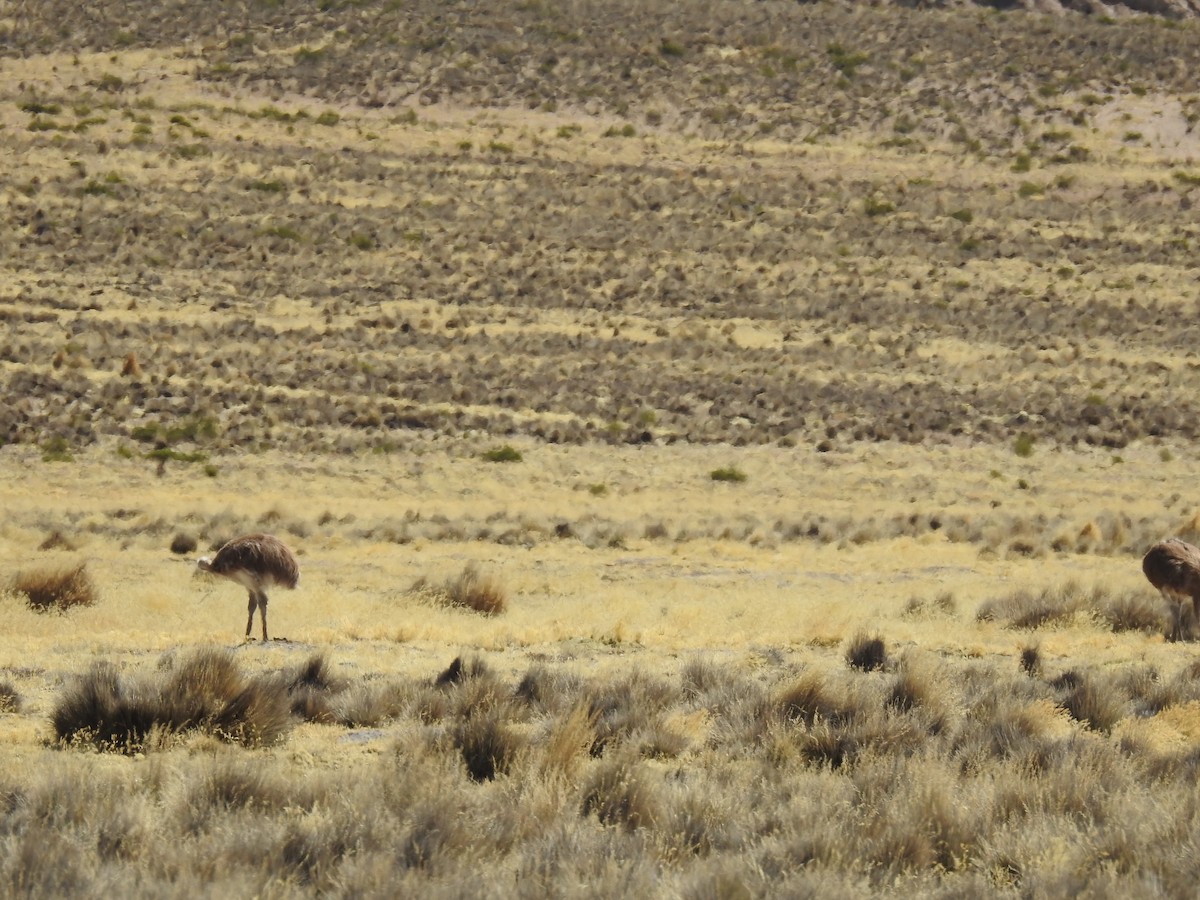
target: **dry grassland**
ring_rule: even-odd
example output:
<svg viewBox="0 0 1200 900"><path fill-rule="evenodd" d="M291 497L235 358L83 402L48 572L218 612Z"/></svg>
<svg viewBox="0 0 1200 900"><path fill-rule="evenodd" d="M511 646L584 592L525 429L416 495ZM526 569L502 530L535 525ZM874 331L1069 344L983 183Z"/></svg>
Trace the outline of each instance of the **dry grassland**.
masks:
<svg viewBox="0 0 1200 900"><path fill-rule="evenodd" d="M0 894L7 896L846 896L1190 896L1197 876L1200 665L1137 564L1147 545L1169 534L1200 541L1195 310L1200 42L1192 24L755 3L528 3L497 12L458 3L282 3L226 4L99 3L85 20L65 5L0 11L0 146L5 163L0 241ZM194 558L237 533L275 532L299 555L300 588L271 593L272 642L241 642L245 592L195 573Z"/></svg>

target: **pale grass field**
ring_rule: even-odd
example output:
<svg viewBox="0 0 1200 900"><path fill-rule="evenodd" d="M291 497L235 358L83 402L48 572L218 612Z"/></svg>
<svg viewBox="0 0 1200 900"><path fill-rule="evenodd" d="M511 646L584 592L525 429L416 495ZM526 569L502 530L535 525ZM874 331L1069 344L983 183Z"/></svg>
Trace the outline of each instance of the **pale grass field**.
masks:
<svg viewBox="0 0 1200 900"><path fill-rule="evenodd" d="M1138 565L1146 545L1170 534L1200 535L1190 423L1192 344L1163 325L1191 311L1195 271L1184 263L1200 148L1192 97L1107 83L1102 74L971 81L905 143L904 108L950 71L886 80L918 57L881 54L829 93L829 46L806 47L796 60L831 104L807 124L779 114L776 86L729 131L688 105L741 96L720 62L743 54L748 85L783 52L746 32L742 51L694 38L674 110L591 101L565 76L560 107L517 96L485 107L413 92L401 105L360 105L331 83L301 94L306 55L376 53L380 72L493 65L504 53L389 55L410 45L314 38L338 14L286 1L247 7L220 37L70 52L49 46L0 59L0 137L8 154L0 199L21 223L6 234L16 262L0 269L7 340L0 372L27 388L0 458L0 681L20 702L0 715L0 895L561 897L1184 896L1195 881L1200 708L1195 642L1170 643L1155 625L1116 630L1093 609L1021 630L977 611L1019 593L1090 591L1160 603ZM252 676L279 677L318 657L347 689L328 693L342 719L295 722L279 743L245 746L195 731L120 747L55 743L55 712L107 662L129 691L215 649ZM259 529L279 534L300 556L300 588L270 595L271 642L244 641L245 591L196 574L194 561L220 539ZM9 587L20 573L86 563L99 601L63 614L35 612ZM444 606L413 585L444 583L473 566L503 588L507 607L496 617ZM211 426L170 448L203 455L155 473L151 442L187 422ZM627 51L646 79L682 64L639 28ZM551 81L590 49L552 27L544 37ZM841 122L877 81L895 91L895 115ZM985 111L953 138L953 117L1010 88L1026 102ZM863 636L882 639L887 661L864 672L847 655ZM533 25L562 24L554 8L520 4ZM457 658L475 667L460 682L434 684ZM890 392L906 400L910 431L891 417ZM504 443L524 456L511 464L481 458ZM178 534L199 539L195 553L170 552ZM409 401L439 379L459 390ZM271 23L285 6L303 38ZM46 462L55 435L74 458ZM727 466L746 475L739 484L709 477ZM746 385L775 389L759 407ZM144 371L120 374L130 352Z"/></svg>
<svg viewBox="0 0 1200 900"><path fill-rule="evenodd" d="M78 677L102 659L137 680L199 649L230 648L243 671L270 674L320 654L347 684L429 684L456 657L478 660L510 687L528 673L583 679L601 694L623 684L669 685L707 670L761 682L773 696L789 682L874 685L873 675L846 682L844 655L856 634L883 636L890 657L927 684L929 709L969 723L969 685L989 670L1016 688L1020 649L1036 644L1046 674L1075 670L1115 679L1130 668L1153 669L1167 682L1192 662L1195 646L1140 632L1114 633L1085 618L1028 632L974 619L979 603L1025 587L1035 590L1074 581L1145 592L1136 556L1049 554L1033 559L945 541L941 536L841 542L644 538L645 524L668 519L680 527L786 518L801 504L865 521L917 509L987 518L1013 506L1083 524L1109 509L1171 522L1159 497L1188 485L1189 460L1133 446L1116 465L1109 454L1044 449L1025 459L995 449L870 447L829 454L773 448L559 448L519 443L525 461L498 465L446 447L424 446L384 456L314 458L275 453L221 457L215 479L174 464L156 478L151 464L95 449L65 463L46 463L18 447L0 451L3 580L26 568L87 561L101 600L63 615L33 613L11 594L0 599L0 671L23 699L20 712L0 715L0 756L32 819L2 852L15 891L69 890L74 883L105 895L137 870L155 896L177 877L179 891L230 890L282 897L422 890L437 896L611 896L625 885L662 896L740 897L814 890L858 898L882 889L922 898L942 884L976 897L1014 890L1006 858L1046 897L1091 882L1118 891L1143 883L1124 870L1095 869L1095 855L1153 841L1148 809L1186 823L1186 804L1173 788L1137 781L1143 762L1103 785L1103 761L1129 746L1143 759L1187 760L1200 742L1200 702L1175 703L1150 716L1124 716L1106 736L1092 732L1047 698L1012 700L1040 744L1081 754L1076 785L1013 758L967 776L936 756L888 757L885 743L844 769L802 762L792 742L811 732L768 727L749 758L728 750L729 718L753 715L717 704L663 707L645 720L674 743L665 757L549 749L592 734L568 716L503 725L529 746L508 776L475 784L442 746L446 726L407 717L366 728L301 723L276 746L240 749L203 735L134 755L52 748L51 712ZM303 572L299 589L271 597L272 642L241 641L246 595L237 585L195 578L192 561L167 551L172 534L230 514L267 522L296 548ZM405 544L355 538L351 530L411 513L452 522L496 514L548 524L600 516L625 526L620 546L587 547L580 538L546 537L527 547L422 537ZM422 601L407 591L415 580L451 578L471 562L499 580L508 594L507 610L491 618ZM36 829L57 817L99 851L55 875L35 861L70 851ZM943 847L961 833L981 863L929 862L922 841ZM608 790L618 804L597 823L575 811L583 798ZM949 594L954 608L938 615L906 615L907 602ZM1124 808L1141 823L1135 836L1117 838L1104 822ZM713 850L680 853L675 827L694 827ZM1095 802L1099 823L1035 809ZM1001 825L1005 791L1032 807L1027 819ZM735 462L748 476L741 484L715 484L706 473ZM53 529L78 545L74 551L36 549ZM739 857L739 835L758 832L751 862ZM116 509L124 538L86 529L110 525ZM772 816L793 824L772 839ZM108 842L130 849L105 862ZM1038 487L1013 490L1017 474ZM820 862L788 862L811 851ZM488 850L470 850L481 833Z"/></svg>
<svg viewBox="0 0 1200 900"><path fill-rule="evenodd" d="M1030 636L973 618L982 601L1024 588L1052 587L1071 580L1123 589L1144 587L1137 556L1050 554L1038 558L985 552L971 543L951 543L937 533L856 543L734 538L744 529L811 510L859 521L935 511L983 520L1000 512L1063 517L1080 529L1104 510L1161 519L1165 535L1186 519L1163 512L1165 495L1187 488L1189 461L1183 454L1166 463L1148 449L1130 448L1116 464L1108 453L1045 450L1025 459L987 448L861 447L831 455L775 448L564 448L521 444L525 461L502 465L438 448L359 458L305 458L272 453L221 458L217 478L175 464L159 479L151 464L93 450L67 463L46 463L17 447L3 450L1 577L6 584L19 571L86 561L102 600L64 615L34 613L10 595L0 609L0 667L46 669L23 688L37 698L19 728L46 711L60 678L101 656L137 667L174 648L241 644L246 598L240 587L194 574L194 557L170 554L171 535L228 513L283 536L299 553L303 575L297 592L275 591L270 607L272 645L249 644L240 654L267 668L319 648L338 664L378 673L428 674L461 654L477 651L513 673L537 658L563 659L582 671L634 664L669 670L695 654L745 662L771 649L799 660L836 660L849 638L861 631L879 632L898 649L954 657L1013 657ZM594 516L618 524L620 545L590 548L577 538L544 537L532 546L505 546L493 540L416 539L404 544L355 537L351 531L394 519L485 519L496 514L545 529ZM1110 634L1085 626L1045 634L1040 647L1051 660L1113 666L1139 660L1172 669L1190 658L1189 649L1138 633ZM420 577L440 583L471 563L498 579L510 596L507 610L495 618L439 606L409 592ZM947 620L905 616L908 601L951 593L957 613ZM748 477L740 484L716 483L707 473L734 462ZM78 546L75 551L36 549L56 529ZM98 530L119 509L128 535L119 539ZM666 538L645 538L647 525L667 522ZM1019 474L1036 488L1016 491L1010 485ZM671 537L691 528L703 538ZM727 526L730 538L710 537Z"/></svg>

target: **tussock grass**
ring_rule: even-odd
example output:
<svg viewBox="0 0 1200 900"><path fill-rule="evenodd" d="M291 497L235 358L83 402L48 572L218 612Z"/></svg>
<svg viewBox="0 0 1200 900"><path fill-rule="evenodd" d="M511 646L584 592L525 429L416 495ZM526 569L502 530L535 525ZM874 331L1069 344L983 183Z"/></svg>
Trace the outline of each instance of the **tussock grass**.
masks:
<svg viewBox="0 0 1200 900"><path fill-rule="evenodd" d="M846 650L846 661L853 668L865 671L874 671L882 668L889 662L885 644L882 638L864 633L860 633L850 640Z"/></svg>
<svg viewBox="0 0 1200 900"><path fill-rule="evenodd" d="M0 713L9 713L18 712L21 707L21 696L15 687L8 681L0 681Z"/></svg>
<svg viewBox="0 0 1200 900"><path fill-rule="evenodd" d="M1037 590L1023 589L986 601L977 609L977 621L997 621L1009 628L1036 629L1078 621L1094 621L1116 632L1131 631L1169 635L1173 622L1172 613L1155 593L1145 590L1115 591L1103 584L1086 587L1075 581L1067 581L1060 585Z"/></svg>
<svg viewBox="0 0 1200 900"><path fill-rule="evenodd" d="M38 612L56 611L62 614L77 606L91 606L98 602L99 594L85 562L69 568L48 568L19 572L12 580L10 589L13 593L25 596L28 606Z"/></svg>
<svg viewBox="0 0 1200 900"><path fill-rule="evenodd" d="M172 537L169 548L172 553L179 555L186 555L194 553L197 549L198 545L198 541L194 534L179 532Z"/></svg>
<svg viewBox="0 0 1200 900"><path fill-rule="evenodd" d="M292 756L247 754L238 741L218 751L157 753L153 768L94 769L81 780L69 754L40 772L0 777L0 814L16 850L0 862L0 879L39 879L40 885L90 887L106 864L154 881L145 860L169 861L172 880L230 878L262 894L276 878L294 879L307 890L483 892L496 866L613 889L618 884L654 895L665 887L695 897L705 874L749 891L819 884L827 891L882 889L903 881L913 895L996 887L979 873L1019 871L1045 882L1069 878L1079 861L1044 849L1099 839L1124 865L1182 885L1186 877L1160 835L1191 822L1185 788L1195 781L1195 753L1163 753L1118 732L1130 718L1195 703L1200 686L1194 665L1165 675L1146 667L1117 678L1088 668L1044 680L1010 667L905 655L891 676L844 667L760 671L696 656L672 676L627 669L584 677L564 666L540 664L504 677L482 656L462 657L424 677L345 679L316 654L266 678L284 698L299 686L330 693L337 706L369 682L407 700L396 705L391 751L368 755L350 771L298 769ZM86 683L116 685L109 695L150 698L172 691L224 696L247 679L224 651L164 660L148 680L89 673ZM656 726L703 713L707 735L664 760L645 739ZM50 871L19 846L76 847L64 864ZM219 876L195 854L170 849L198 839L223 863ZM622 859L619 878L603 863L612 853Z"/></svg>
<svg viewBox="0 0 1200 900"><path fill-rule="evenodd" d="M507 592L497 577L483 573L476 563L469 563L458 576L446 580L440 585L432 585L423 576L410 588L410 592L430 597L443 605L468 609L490 616L498 615L504 612L508 601Z"/></svg>
<svg viewBox="0 0 1200 900"><path fill-rule="evenodd" d="M335 705L337 698L348 688L346 682L333 674L327 661L323 654L315 654L290 673L283 675L292 713L306 721L327 724L339 721L340 715Z"/></svg>
<svg viewBox="0 0 1200 900"><path fill-rule="evenodd" d="M285 682L271 676L247 677L241 672L228 651L199 650L177 664L168 658L165 670L153 678L124 679L113 665L99 661L69 687L57 702L51 716L56 741L65 745L89 744L99 749L129 752L166 746L187 732L198 731L244 746L270 745L282 740L292 725Z"/></svg>
<svg viewBox="0 0 1200 900"><path fill-rule="evenodd" d="M1108 733L1128 712L1128 700L1112 679L1094 672L1079 672L1072 670L1059 676L1052 683L1061 693L1061 706L1075 719L1096 730Z"/></svg>

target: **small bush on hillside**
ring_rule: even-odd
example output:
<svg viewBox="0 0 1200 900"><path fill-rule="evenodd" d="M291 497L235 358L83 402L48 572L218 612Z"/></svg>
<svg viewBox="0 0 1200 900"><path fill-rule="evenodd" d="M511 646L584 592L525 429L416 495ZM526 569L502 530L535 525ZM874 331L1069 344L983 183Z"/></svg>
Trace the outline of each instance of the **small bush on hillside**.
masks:
<svg viewBox="0 0 1200 900"><path fill-rule="evenodd" d="M41 444L43 462L69 462L74 460L70 445L66 438L61 436L56 436L48 439Z"/></svg>
<svg viewBox="0 0 1200 900"><path fill-rule="evenodd" d="M73 568L65 569L43 569L17 574L12 581L11 590L15 593L25 595L29 607L39 612L53 611L64 612L78 606L92 606L98 601L98 594L94 583L86 568L86 563L81 563Z"/></svg>
<svg viewBox="0 0 1200 900"><path fill-rule="evenodd" d="M490 449L482 454L482 458L490 462L519 462L523 460L522 454L510 445L504 445L500 447Z"/></svg>
<svg viewBox="0 0 1200 900"><path fill-rule="evenodd" d="M715 481L734 483L739 483L747 481L747 475L739 469L733 466L728 466L715 469L710 474L710 478Z"/></svg>

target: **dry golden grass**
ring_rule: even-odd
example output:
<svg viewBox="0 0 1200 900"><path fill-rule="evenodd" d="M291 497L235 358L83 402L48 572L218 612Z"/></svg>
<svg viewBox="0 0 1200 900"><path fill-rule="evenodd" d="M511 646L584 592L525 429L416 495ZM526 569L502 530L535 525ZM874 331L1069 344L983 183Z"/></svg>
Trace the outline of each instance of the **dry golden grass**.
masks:
<svg viewBox="0 0 1200 900"><path fill-rule="evenodd" d="M4 148L0 480L0 895L307 896L1189 896L1200 736L1200 673L1137 562L1161 536L1200 537L1193 487L1200 418L1192 376L1195 229L1187 215L1200 182L1194 25L797 4L386 4L249 3L232 18L136 1L117 10L105 0L86 18L44 3L0 24L0 147ZM192 554L258 529L282 535L301 559L302 587L272 599L273 642L242 643L244 593L196 575ZM20 573L63 614L39 616Z"/></svg>
<svg viewBox="0 0 1200 900"><path fill-rule="evenodd" d="M80 563L69 568L22 571L12 577L10 589L15 594L24 596L30 608L39 612L53 611L64 612L78 606L91 606L98 601L98 592L85 563ZM52 549L59 546L59 542L42 542L38 549Z"/></svg>

